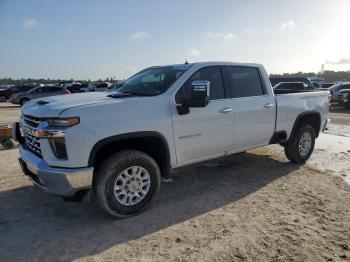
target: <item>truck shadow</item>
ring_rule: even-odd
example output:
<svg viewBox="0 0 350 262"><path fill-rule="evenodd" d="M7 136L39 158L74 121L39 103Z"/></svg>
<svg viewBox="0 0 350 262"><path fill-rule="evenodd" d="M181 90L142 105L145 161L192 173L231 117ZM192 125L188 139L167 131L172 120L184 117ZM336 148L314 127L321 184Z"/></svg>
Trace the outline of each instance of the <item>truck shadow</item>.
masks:
<svg viewBox="0 0 350 262"><path fill-rule="evenodd" d="M3 261L16 261L25 260L29 257L33 260L71 260L100 253L112 247L124 242L136 239L230 204L264 187L268 184L282 177L299 168L300 166L274 160L268 156L245 153L239 155L227 157L197 165L177 169L173 173L174 182L162 184L159 196L150 209L137 216L120 220L113 219L101 212L95 205L76 203L67 203L56 197L44 193L31 186L0 192L0 255Z"/></svg>

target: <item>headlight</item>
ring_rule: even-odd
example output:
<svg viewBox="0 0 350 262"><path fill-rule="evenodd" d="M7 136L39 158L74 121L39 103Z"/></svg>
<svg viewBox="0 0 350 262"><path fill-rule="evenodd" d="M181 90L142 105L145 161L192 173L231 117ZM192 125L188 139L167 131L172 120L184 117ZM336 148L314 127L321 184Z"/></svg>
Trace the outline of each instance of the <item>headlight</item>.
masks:
<svg viewBox="0 0 350 262"><path fill-rule="evenodd" d="M76 125L80 123L80 118L78 117L72 117L68 118L56 118L48 119L47 121L49 125L49 126L54 127L70 127Z"/></svg>

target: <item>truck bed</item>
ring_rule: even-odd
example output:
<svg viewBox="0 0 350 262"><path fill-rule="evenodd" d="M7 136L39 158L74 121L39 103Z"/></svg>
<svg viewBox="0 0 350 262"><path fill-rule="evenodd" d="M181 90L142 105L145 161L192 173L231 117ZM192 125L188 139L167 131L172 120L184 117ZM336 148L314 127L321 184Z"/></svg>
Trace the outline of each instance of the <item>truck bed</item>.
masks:
<svg viewBox="0 0 350 262"><path fill-rule="evenodd" d="M319 90L312 90L298 89L300 90L296 89L274 89L274 94L277 95L282 94L299 93L314 92Z"/></svg>
<svg viewBox="0 0 350 262"><path fill-rule="evenodd" d="M275 94L276 104L277 104L276 121L276 131L286 131L287 135L287 139L289 137L296 119L296 117L303 113L315 111L320 113L321 117L321 128L327 119L328 110L329 104L328 106L329 91L308 91L306 92L299 92L279 94Z"/></svg>

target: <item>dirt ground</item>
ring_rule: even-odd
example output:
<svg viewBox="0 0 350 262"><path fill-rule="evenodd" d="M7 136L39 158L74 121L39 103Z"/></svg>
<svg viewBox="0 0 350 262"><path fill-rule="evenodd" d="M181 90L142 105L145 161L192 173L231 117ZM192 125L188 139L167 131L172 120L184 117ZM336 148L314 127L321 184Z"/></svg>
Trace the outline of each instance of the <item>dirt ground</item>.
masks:
<svg viewBox="0 0 350 262"><path fill-rule="evenodd" d="M174 181L170 183L162 183L159 196L150 209L137 216L121 220L115 220L104 214L93 204L88 204L65 202L59 198L44 193L32 186L28 179L23 176L17 163L18 149L0 151L0 261L70 261L74 260L93 261L247 261L350 261L350 186L345 182L349 179L350 161L350 138L346 135L350 122L343 120L330 126L329 132L318 139L315 151L310 161L302 166L289 163L283 153L283 149L278 146L270 146L250 151L245 153L174 170L172 176ZM11 122L19 115L18 109L0 107L0 123ZM343 118L347 119L347 113L341 113Z"/></svg>

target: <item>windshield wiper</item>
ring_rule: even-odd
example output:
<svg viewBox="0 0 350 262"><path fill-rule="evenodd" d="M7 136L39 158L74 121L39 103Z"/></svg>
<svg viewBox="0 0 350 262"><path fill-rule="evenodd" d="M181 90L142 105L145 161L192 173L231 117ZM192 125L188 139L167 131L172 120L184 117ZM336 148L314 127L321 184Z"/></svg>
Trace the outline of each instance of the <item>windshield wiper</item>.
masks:
<svg viewBox="0 0 350 262"><path fill-rule="evenodd" d="M118 91L120 92L108 95L108 97L117 98L131 96L153 96L151 95L141 93L133 92Z"/></svg>
<svg viewBox="0 0 350 262"><path fill-rule="evenodd" d="M130 94L136 96L154 96L154 94L152 94L140 93L131 91L127 91L125 92L121 92L123 93Z"/></svg>

